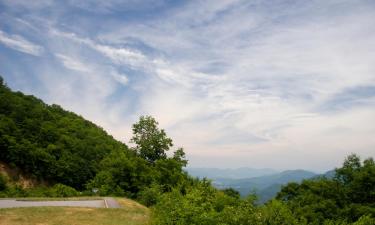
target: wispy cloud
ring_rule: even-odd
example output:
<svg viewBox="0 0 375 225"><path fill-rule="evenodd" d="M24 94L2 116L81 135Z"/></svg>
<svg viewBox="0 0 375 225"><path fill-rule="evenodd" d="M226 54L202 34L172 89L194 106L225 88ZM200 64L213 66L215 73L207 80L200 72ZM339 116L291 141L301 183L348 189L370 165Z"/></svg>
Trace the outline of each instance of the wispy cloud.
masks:
<svg viewBox="0 0 375 225"><path fill-rule="evenodd" d="M92 40L88 38L82 38L73 33L69 33L56 30L52 30L51 33L54 35L66 38L78 43L84 44L111 59L114 63L121 64L125 64L136 67L143 63L146 57L141 53L135 50L130 49L122 47L123 48L118 48L111 46L97 43Z"/></svg>
<svg viewBox="0 0 375 225"><path fill-rule="evenodd" d="M61 54L56 54L56 57L61 60L64 66L69 69L78 71L83 72L90 72L90 69L85 65L77 60L74 59L68 56Z"/></svg>
<svg viewBox="0 0 375 225"><path fill-rule="evenodd" d="M114 79L118 82L123 85L127 85L129 81L127 77L127 75L118 73L119 72L113 71L112 70L111 74Z"/></svg>
<svg viewBox="0 0 375 225"><path fill-rule="evenodd" d="M0 42L6 46L15 50L32 55L37 56L41 55L43 51L43 47L42 47L27 40L21 36L17 35L10 35L0 30Z"/></svg>

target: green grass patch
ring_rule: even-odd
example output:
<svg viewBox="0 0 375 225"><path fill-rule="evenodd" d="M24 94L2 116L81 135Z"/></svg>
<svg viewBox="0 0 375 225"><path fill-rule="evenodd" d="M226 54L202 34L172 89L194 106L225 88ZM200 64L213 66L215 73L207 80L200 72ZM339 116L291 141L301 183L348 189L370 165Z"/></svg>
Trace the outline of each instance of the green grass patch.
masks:
<svg viewBox="0 0 375 225"><path fill-rule="evenodd" d="M126 199L116 198L123 207L118 209L94 208L70 207L36 207L20 208L0 209L0 225L30 225L34 224L53 225L132 225L147 225L150 221L150 213L149 209L133 201Z"/></svg>

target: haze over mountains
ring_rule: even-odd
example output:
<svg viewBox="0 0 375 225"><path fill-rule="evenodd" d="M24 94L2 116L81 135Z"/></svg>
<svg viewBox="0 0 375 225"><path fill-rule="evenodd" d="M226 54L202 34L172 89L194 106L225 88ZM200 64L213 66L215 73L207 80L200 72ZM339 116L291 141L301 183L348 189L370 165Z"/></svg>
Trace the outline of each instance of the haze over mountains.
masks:
<svg viewBox="0 0 375 225"><path fill-rule="evenodd" d="M197 177L202 178L206 177L210 179L223 178L240 179L245 178L249 178L261 176L274 174L278 172L278 171L273 169L267 168L260 168L262 169L244 167L238 168L197 168L189 167L185 169L190 174Z"/></svg>
<svg viewBox="0 0 375 225"><path fill-rule="evenodd" d="M209 168L187 168L188 173L194 176L201 178L205 177L212 180L214 186L220 189L233 188L238 191L244 196L255 192L259 198L259 202L264 202L274 197L280 191L282 186L290 182L300 182L305 179L314 178L320 174L305 170L288 170L280 172L272 169L259 169L242 167L244 168L231 169Z"/></svg>

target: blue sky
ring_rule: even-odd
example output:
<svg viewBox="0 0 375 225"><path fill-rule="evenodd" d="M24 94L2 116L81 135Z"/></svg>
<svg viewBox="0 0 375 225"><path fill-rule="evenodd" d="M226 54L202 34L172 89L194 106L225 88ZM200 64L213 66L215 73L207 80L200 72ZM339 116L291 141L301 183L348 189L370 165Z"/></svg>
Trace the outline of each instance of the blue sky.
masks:
<svg viewBox="0 0 375 225"><path fill-rule="evenodd" d="M79 114L101 126L118 139L127 143L131 136L131 125L142 115L152 115L173 139L176 147L184 146L191 167L266 167L278 169L302 168L318 171L324 171L341 164L346 155L354 151L364 157L375 156L375 1L355 0L308 1L286 0L254 1L228 0L202 1L110 0L104 1L0 0L0 73L11 88L35 95L50 104L55 103Z"/></svg>

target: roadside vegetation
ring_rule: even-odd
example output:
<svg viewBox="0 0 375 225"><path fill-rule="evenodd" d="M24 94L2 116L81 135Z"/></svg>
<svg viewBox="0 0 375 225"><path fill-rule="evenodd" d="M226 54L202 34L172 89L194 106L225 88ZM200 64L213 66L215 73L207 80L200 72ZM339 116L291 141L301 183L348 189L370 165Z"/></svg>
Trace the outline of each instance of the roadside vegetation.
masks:
<svg viewBox="0 0 375 225"><path fill-rule="evenodd" d="M360 225L375 224L375 164L372 158L362 160L355 154L348 156L342 167L337 169L333 178L320 177L300 183L291 183L283 187L276 198L258 206L255 194L242 199L238 192L232 189L220 190L213 187L209 180L190 177L183 169L187 164L183 148L174 148L173 141L169 138L164 130L158 127L158 123L152 116L142 116L133 126L132 148L118 141L106 133L103 129L79 116L56 105L48 105L34 97L11 91L0 77L0 161L19 173L9 173L0 170L0 197L45 197L54 198L59 197L114 196L131 198L150 208L151 212L142 205L119 198L118 201L125 207L121 209L43 208L0 209L0 224L36 224L40 223L55 224L147 224L151 218L152 224L169 225L204 225L291 224ZM19 182L20 177L25 177L37 181L29 185ZM167 154L168 150L174 153Z"/></svg>

